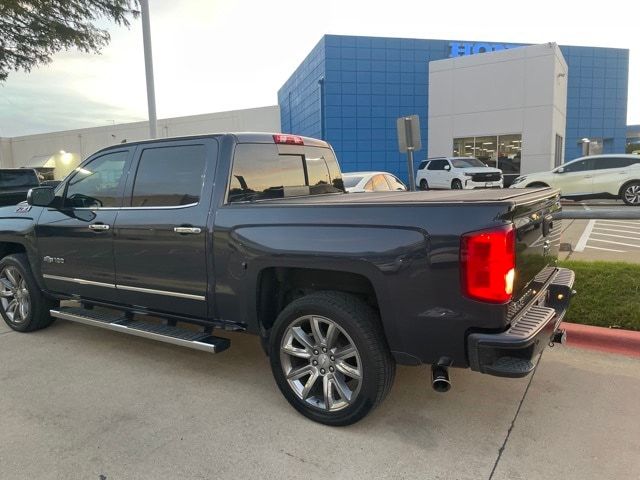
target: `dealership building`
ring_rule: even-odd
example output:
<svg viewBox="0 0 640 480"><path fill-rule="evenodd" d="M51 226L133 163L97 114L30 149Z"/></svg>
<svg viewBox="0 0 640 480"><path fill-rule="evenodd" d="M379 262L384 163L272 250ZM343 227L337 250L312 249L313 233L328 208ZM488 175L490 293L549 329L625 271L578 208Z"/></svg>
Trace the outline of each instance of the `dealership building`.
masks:
<svg viewBox="0 0 640 480"><path fill-rule="evenodd" d="M344 171L385 170L407 179L406 156L398 151L396 124L398 117L417 114L421 123L422 148L415 156L416 165L426 157L449 155L474 156L503 170L505 178L548 169L584 154L640 152L640 126L626 126L629 53L627 49L569 46L559 46L553 43L534 45L479 42L324 35L278 92L278 105L160 120L158 124L158 136L165 137L227 131L280 131L325 139L332 144ZM61 179L91 153L106 146L143 139L148 136L148 121L0 139L0 166L36 168L46 178Z"/></svg>
<svg viewBox="0 0 640 480"><path fill-rule="evenodd" d="M542 60L544 44L530 53L519 52L526 45L502 43L325 35L280 89L278 95L282 131L326 139L333 145L344 171L386 170L406 179L406 157L398 151L396 121L399 116L418 114L421 122L422 149L416 156L416 162L428 156L473 154L489 164L501 166L500 158L512 174L543 170L585 154L624 152L626 147L629 50L625 49L546 45L549 55L556 56L557 62ZM541 139L534 134L547 121L556 125ZM498 120L499 111L514 111L511 123L505 115ZM531 147L533 160L527 160L524 151ZM471 67L481 74L474 83ZM489 98L493 104L478 110ZM448 83L440 78L447 71ZM534 123L526 121L537 117Z"/></svg>

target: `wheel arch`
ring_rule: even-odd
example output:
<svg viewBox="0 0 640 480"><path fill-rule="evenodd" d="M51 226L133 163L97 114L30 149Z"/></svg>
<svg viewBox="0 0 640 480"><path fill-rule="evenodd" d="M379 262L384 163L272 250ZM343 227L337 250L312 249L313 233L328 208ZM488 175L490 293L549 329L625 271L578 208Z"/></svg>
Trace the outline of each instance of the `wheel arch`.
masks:
<svg viewBox="0 0 640 480"><path fill-rule="evenodd" d="M549 186L547 183L540 181L535 181L526 185L526 188L534 188L538 187L542 188L542 187L546 188L550 188L550 184Z"/></svg>
<svg viewBox="0 0 640 480"><path fill-rule="evenodd" d="M6 242L2 241L4 242L0 242L0 258L3 258L9 255L18 253L22 253L26 254L27 250L24 245L16 242Z"/></svg>
<svg viewBox="0 0 640 480"><path fill-rule="evenodd" d="M256 284L256 300L255 311L261 338L266 338L277 317L286 306L297 298L319 291L337 291L351 294L360 298L374 309L379 312L379 296L371 279L361 273L339 270L298 267L266 267L259 272Z"/></svg>
<svg viewBox="0 0 640 480"><path fill-rule="evenodd" d="M636 179L628 180L624 182L621 186L618 191L618 195L621 199L624 191L630 184L635 183L639 183L640 185L640 178L638 178Z"/></svg>

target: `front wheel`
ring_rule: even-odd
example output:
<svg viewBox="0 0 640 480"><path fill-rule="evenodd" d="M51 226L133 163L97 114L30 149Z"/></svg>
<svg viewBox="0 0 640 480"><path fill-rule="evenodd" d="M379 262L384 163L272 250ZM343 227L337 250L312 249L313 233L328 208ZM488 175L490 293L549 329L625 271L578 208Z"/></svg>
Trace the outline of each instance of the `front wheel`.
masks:
<svg viewBox="0 0 640 480"><path fill-rule="evenodd" d="M28 332L44 328L50 325L54 320L49 314L49 310L57 304L43 295L32 275L27 258L25 254L14 254L3 258L0 262L0 314L11 329L22 332Z"/></svg>
<svg viewBox="0 0 640 480"><path fill-rule="evenodd" d="M327 425L340 426L352 424L363 418L384 399L391 387L395 373L395 365L385 341L378 315L373 309L356 297L339 292L317 292L298 299L289 304L278 316L270 337L270 358L273 375L282 393L293 407L308 418Z"/></svg>
<svg viewBox="0 0 640 480"><path fill-rule="evenodd" d="M640 206L640 182L631 182L623 187L621 195L622 199L626 205L635 206Z"/></svg>
<svg viewBox="0 0 640 480"><path fill-rule="evenodd" d="M463 189L462 183L459 179L455 179L452 181L451 188L454 189Z"/></svg>
<svg viewBox="0 0 640 480"><path fill-rule="evenodd" d="M420 185L420 189L424 191L429 190L429 188L428 183L426 179L422 179L420 182L419 187Z"/></svg>

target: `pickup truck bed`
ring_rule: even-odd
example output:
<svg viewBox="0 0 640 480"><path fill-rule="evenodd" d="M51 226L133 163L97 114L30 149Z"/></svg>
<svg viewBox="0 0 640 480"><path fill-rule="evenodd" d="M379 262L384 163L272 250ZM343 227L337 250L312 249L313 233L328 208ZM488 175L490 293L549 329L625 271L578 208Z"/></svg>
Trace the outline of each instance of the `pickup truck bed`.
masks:
<svg viewBox="0 0 640 480"><path fill-rule="evenodd" d="M294 197L261 201L262 204L276 203L301 205L314 204L326 204L330 205L339 204L400 204L417 203L421 204L442 203L489 203L502 202L514 204L540 197L548 197L550 188L532 188L515 192L514 189L439 190L404 192L391 191L387 192L372 192L365 195L356 193L347 195L331 194L301 197Z"/></svg>

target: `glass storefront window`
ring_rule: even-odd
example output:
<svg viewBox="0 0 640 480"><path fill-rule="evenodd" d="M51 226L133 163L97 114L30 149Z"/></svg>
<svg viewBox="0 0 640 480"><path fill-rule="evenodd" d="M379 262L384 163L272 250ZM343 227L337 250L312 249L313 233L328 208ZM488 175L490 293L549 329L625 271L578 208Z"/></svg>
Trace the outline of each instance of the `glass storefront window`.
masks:
<svg viewBox="0 0 640 480"><path fill-rule="evenodd" d="M521 168L521 160L522 138L522 134L515 134L513 135L503 135L499 136L498 163L498 168L502 169L504 175L513 174L520 174Z"/></svg>
<svg viewBox="0 0 640 480"><path fill-rule="evenodd" d="M497 136L484 136L475 138L475 157L482 161L484 163L491 167L497 167Z"/></svg>
<svg viewBox="0 0 640 480"><path fill-rule="evenodd" d="M462 138L454 139L453 151L453 155L463 157L470 156L474 156L474 137L468 137L466 138Z"/></svg>
<svg viewBox="0 0 640 480"><path fill-rule="evenodd" d="M520 175L521 165L522 134L509 134L507 135L457 138L453 140L453 156L472 156L477 158L489 166L500 168L505 175Z"/></svg>

